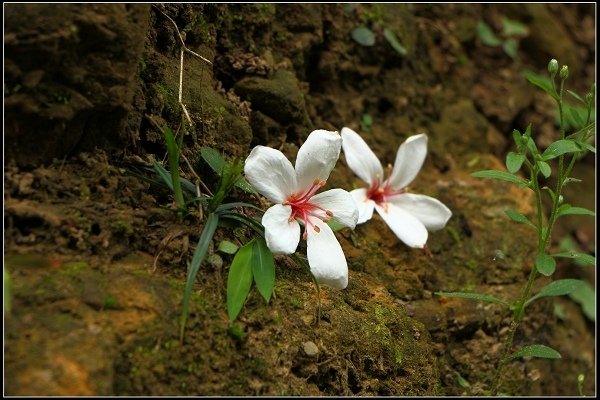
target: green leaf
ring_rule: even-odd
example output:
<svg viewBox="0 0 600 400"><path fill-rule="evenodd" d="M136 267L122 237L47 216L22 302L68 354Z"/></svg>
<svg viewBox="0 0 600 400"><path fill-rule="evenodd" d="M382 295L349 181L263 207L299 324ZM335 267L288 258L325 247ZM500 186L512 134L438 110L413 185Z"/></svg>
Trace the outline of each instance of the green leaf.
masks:
<svg viewBox="0 0 600 400"><path fill-rule="evenodd" d="M527 137L526 145L529 150L531 153L531 154L535 156L535 155L539 154L539 152L536 145L534 141L531 137Z"/></svg>
<svg viewBox="0 0 600 400"><path fill-rule="evenodd" d="M460 298L476 300L487 302L503 304L508 306L509 304L502 300L494 296L474 293L456 292L435 292L436 295L453 298Z"/></svg>
<svg viewBox="0 0 600 400"><path fill-rule="evenodd" d="M569 258L574 259L576 263L583 266L587 265L596 266L596 260L594 256L588 254L575 252L574 250L570 252L564 252L552 254L553 257Z"/></svg>
<svg viewBox="0 0 600 400"><path fill-rule="evenodd" d="M551 175L551 168L549 164L544 161L537 161L538 168L539 168L541 173L547 178Z"/></svg>
<svg viewBox="0 0 600 400"><path fill-rule="evenodd" d="M507 37L516 36L521 37L526 37L529 33L529 28L525 25L517 21L508 18L503 16L502 21L503 29L502 34Z"/></svg>
<svg viewBox="0 0 600 400"><path fill-rule="evenodd" d="M399 54L404 56L408 53L406 48L400 43L397 37L393 31L387 28L385 28L383 34L385 38L386 38L388 42Z"/></svg>
<svg viewBox="0 0 600 400"><path fill-rule="evenodd" d="M572 122L571 120L569 125L575 127L573 128L577 129L586 125L580 113L580 109L579 109L575 107L571 107L570 106L569 111L570 114L573 119L573 120ZM581 110L585 111L584 109Z"/></svg>
<svg viewBox="0 0 600 400"><path fill-rule="evenodd" d="M551 276L554 272L556 267L556 262L552 256L542 253L537 255L535 262L535 266L538 271L543 275L547 276Z"/></svg>
<svg viewBox="0 0 600 400"><path fill-rule="evenodd" d="M539 75L532 71L528 70L523 70L523 74L528 81L532 84L540 88L556 100L558 101L559 97L555 89L553 89L550 79L544 76Z"/></svg>
<svg viewBox="0 0 600 400"><path fill-rule="evenodd" d="M189 268L185 287L184 291L180 330L180 340L183 341L185 326L189 312L189 303L194 282L200 266L206 255L209 245L212 240L218 224L219 218L217 214L213 213L209 214L194 253L191 264Z"/></svg>
<svg viewBox="0 0 600 400"><path fill-rule="evenodd" d="M224 240L220 242L220 243L217 250L224 253L229 254L235 254L237 251L239 247L235 244L229 241L225 240Z"/></svg>
<svg viewBox="0 0 600 400"><path fill-rule="evenodd" d="M351 37L358 43L364 46L373 46L375 43L375 34L371 30L364 26L361 26L354 29L351 33Z"/></svg>
<svg viewBox="0 0 600 400"><path fill-rule="evenodd" d="M581 98L578 94L570 90L566 90L570 95L585 105L587 105L586 104L585 100Z"/></svg>
<svg viewBox="0 0 600 400"><path fill-rule="evenodd" d="M502 41L496 36L488 24L481 20L479 20L477 24L477 33L479 37L483 44L494 47L501 45Z"/></svg>
<svg viewBox="0 0 600 400"><path fill-rule="evenodd" d="M545 160L549 160L557 157L566 153L575 152L581 152L582 150L575 141L567 139L561 139L557 141L550 144L547 149L543 152L542 157Z"/></svg>
<svg viewBox="0 0 600 400"><path fill-rule="evenodd" d="M521 167L525 159L525 155L521 153L509 152L506 157L506 165L509 172L514 173L520 170Z"/></svg>
<svg viewBox="0 0 600 400"><path fill-rule="evenodd" d="M571 205L565 203L561 205L558 209L557 217L559 217L565 215L587 215L595 217L595 212L582 207L577 207L569 206Z"/></svg>
<svg viewBox="0 0 600 400"><path fill-rule="evenodd" d="M510 38L505 41L502 44L503 49L507 55L509 55L513 60L517 58L518 54L518 44L516 40L512 38Z"/></svg>
<svg viewBox="0 0 600 400"><path fill-rule="evenodd" d="M217 150L213 148L209 147L201 147L200 152L201 156L204 160L211 168L215 172L216 172L220 177L222 173L225 165L225 160Z"/></svg>
<svg viewBox="0 0 600 400"><path fill-rule="evenodd" d="M252 261L253 263L253 248L255 240L252 240L240 248L233 260L229 270L227 284L227 308L230 321L234 321L238 316L249 293L252 284L253 276Z"/></svg>
<svg viewBox="0 0 600 400"><path fill-rule="evenodd" d="M526 224L535 228L537 227L527 218L527 217L520 213L514 210L508 209L510 210L505 210L505 214L514 221L521 223Z"/></svg>
<svg viewBox="0 0 600 400"><path fill-rule="evenodd" d="M171 186L176 203L180 209L185 209L185 202L183 196L179 174L179 169L180 149L175 140L175 138L171 130L167 125L163 129L163 134L167 143L168 159L171 176Z"/></svg>
<svg viewBox="0 0 600 400"><path fill-rule="evenodd" d="M591 144L586 142L580 141L576 141L577 144L595 154L596 152L596 148Z"/></svg>
<svg viewBox="0 0 600 400"><path fill-rule="evenodd" d="M259 292L268 303L272 295L275 279L275 267L272 253L262 238L258 238L254 243L253 248L253 257L252 266L255 284Z"/></svg>
<svg viewBox="0 0 600 400"><path fill-rule="evenodd" d="M327 225L331 228L333 232L336 232L344 228L345 226L337 222L332 219L330 219L327 223Z"/></svg>
<svg viewBox="0 0 600 400"><path fill-rule="evenodd" d="M256 194L257 193L253 186L242 176L240 176L235 183L235 186L239 188L248 193Z"/></svg>
<svg viewBox="0 0 600 400"><path fill-rule="evenodd" d="M547 346L543 345L536 344L523 347L518 351L508 356L507 359L513 359L523 357L533 357L544 358L557 359L561 358L560 353L553 349Z"/></svg>
<svg viewBox="0 0 600 400"><path fill-rule="evenodd" d="M518 149L519 148L523 145L523 136L518 129L514 129L512 133L513 139Z"/></svg>
<svg viewBox="0 0 600 400"><path fill-rule="evenodd" d="M566 295L580 288L584 283L583 281L575 279L560 279L552 282L546 286L535 295L525 302L524 306L526 306L535 300L542 297L559 296Z"/></svg>
<svg viewBox="0 0 600 400"><path fill-rule="evenodd" d="M154 160L153 161L153 167L156 172L164 183L168 186L170 190L173 190L173 185L171 175L165 168Z"/></svg>
<svg viewBox="0 0 600 400"><path fill-rule="evenodd" d="M580 304L582 310L586 317L595 322L596 310L596 296L594 288L589 283L584 281L582 286L569 294L569 297Z"/></svg>
<svg viewBox="0 0 600 400"><path fill-rule="evenodd" d="M226 167L226 160L222 156L216 149L209 147L202 147L200 151L201 155L203 159L219 177L221 177ZM252 186L243 176L239 176L235 182L235 186L243 190L248 193L257 194L256 190Z"/></svg>
<svg viewBox="0 0 600 400"><path fill-rule="evenodd" d="M471 174L471 176L481 178L502 180L517 184L521 186L527 186L527 182L521 178L515 175L508 172L495 170L481 170L483 171L478 171Z"/></svg>

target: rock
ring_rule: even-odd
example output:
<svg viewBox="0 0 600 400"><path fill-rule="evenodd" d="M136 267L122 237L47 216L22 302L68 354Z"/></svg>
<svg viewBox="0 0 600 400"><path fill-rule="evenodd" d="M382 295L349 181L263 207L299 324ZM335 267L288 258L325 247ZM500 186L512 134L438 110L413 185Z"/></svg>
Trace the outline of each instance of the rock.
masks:
<svg viewBox="0 0 600 400"><path fill-rule="evenodd" d="M308 342L303 343L303 349L305 354L310 357L314 357L318 355L319 354L319 350L317 346L314 342L310 341L306 341Z"/></svg>
<svg viewBox="0 0 600 400"><path fill-rule="evenodd" d="M6 154L22 165L50 162L53 158L62 158L75 150L111 145L116 146L131 133L126 130L132 101L138 82L136 76L148 25L150 5L102 4L9 4L5 9L5 58L10 68L5 84L5 119Z"/></svg>

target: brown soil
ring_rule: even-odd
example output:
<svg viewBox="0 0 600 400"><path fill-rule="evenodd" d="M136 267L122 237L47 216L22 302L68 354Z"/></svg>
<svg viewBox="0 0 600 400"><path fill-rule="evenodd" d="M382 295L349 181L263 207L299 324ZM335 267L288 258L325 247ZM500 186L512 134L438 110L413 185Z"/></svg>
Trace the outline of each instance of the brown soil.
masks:
<svg viewBox="0 0 600 400"><path fill-rule="evenodd" d="M535 209L532 194L508 184L471 178L470 173L482 169L502 169L504 156L512 147L511 131L531 124L541 146L557 138L552 102L522 77L524 68L544 74L550 57L570 66L569 89L585 94L595 75L595 6L591 4L356 4L128 4L6 4L5 12L5 65L4 264L11 277L11 310L4 313L5 394L42 396L123 395L364 395L419 396L484 394L491 382L511 314L500 306L435 296L436 291L474 291L514 301L524 284L534 259L535 237L531 230L508 220L503 212L509 207L531 216ZM179 219L170 192L139 177L155 178L148 166L167 157L161 127L167 125L179 133L183 118L178 99L181 43L173 22L185 37L185 46L212 61L212 66L187 52L184 58L183 99L193 123L184 136L182 175L195 182L190 164L210 188L217 179L199 155L201 146L216 147L226 158L245 157L256 143L279 148L292 159L312 129L339 130L346 125L360 132L383 163L392 163L398 146L412 133L428 133L429 155L411 190L438 198L454 212L445 230L429 234L430 256L401 244L379 217L355 229L337 232L351 269L349 287L341 291L321 287L321 318L317 321L318 294L307 273L288 257L278 256L275 296L267 305L254 288L236 322L229 323L226 308L226 282L232 256L215 250L222 239L243 244L252 233L234 226L219 228L195 284L184 343L178 341L181 301L188 265L205 221L198 211ZM507 366L501 392L511 395L578 395L577 374L585 374L584 394L595 394L595 329L576 302L566 297L542 299L530 305L513 347L541 342L560 351L562 360L516 360ZM498 33L504 16L527 25L530 33L519 41L517 59L482 43L476 32L477 20L484 20ZM572 238L584 251L595 254L595 226L592 219L574 215L557 226L553 248L564 238ZM580 162L575 173L584 183L569 187L564 197L572 204L594 209L595 160L592 154ZM327 185L349 189L359 183L342 158ZM595 280L595 270L564 262L558 266L557 276ZM376 34L375 46L365 47L352 40L351 31L364 23ZM228 199L266 206L265 201L236 189ZM395 52L382 34L391 28L408 53ZM372 124L360 125L365 114L372 116ZM545 277L534 284L537 289L550 281Z"/></svg>

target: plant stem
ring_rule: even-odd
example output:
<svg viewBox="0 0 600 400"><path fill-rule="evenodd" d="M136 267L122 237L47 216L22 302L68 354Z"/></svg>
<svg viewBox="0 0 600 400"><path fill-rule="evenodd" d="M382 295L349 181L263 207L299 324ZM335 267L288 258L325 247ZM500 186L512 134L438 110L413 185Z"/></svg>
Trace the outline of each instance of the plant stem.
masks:
<svg viewBox="0 0 600 400"><path fill-rule="evenodd" d="M536 164L531 165L527 163L531 171L531 180L536 201L538 227L538 243L536 255L543 254L549 244L551 236L552 229L557 218L560 201L561 192L564 182L574 165L575 157L574 155L566 170L564 168L564 157L562 154L559 158L557 174L557 182L555 194L552 200L552 205L550 215L548 219L546 229L543 226L543 215L542 192L537 178L539 170ZM491 395L496 396L499 390L501 373L508 361L509 352L512 346L515 333L524 317L525 304L529 296L534 282L537 276L537 269L535 265L531 269L527 283L519 299L516 303L508 335L504 341L502 355L493 379ZM565 136L562 99L564 79L560 86L558 104L560 119L560 138L564 140Z"/></svg>

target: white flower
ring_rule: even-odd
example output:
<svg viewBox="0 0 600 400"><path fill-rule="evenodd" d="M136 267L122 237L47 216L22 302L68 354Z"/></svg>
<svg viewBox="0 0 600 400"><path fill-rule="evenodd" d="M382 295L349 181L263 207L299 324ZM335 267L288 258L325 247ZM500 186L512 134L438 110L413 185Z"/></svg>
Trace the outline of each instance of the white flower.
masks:
<svg viewBox="0 0 600 400"><path fill-rule="evenodd" d="M354 229L358 218L358 210L350 193L341 189L333 189L317 194L316 193L325 183L339 157L342 139L338 133L324 130L314 130L298 151L295 169L287 158L278 150L263 146L256 146L245 161L245 175L249 182L262 194L275 204L266 211L262 220L267 245L273 253L291 254L296 251L300 238L300 224L304 225L303 239L307 240L307 256L311 271L317 281L339 289L344 289L348 283L348 267L342 248L327 223L331 219L344 226Z"/></svg>
<svg viewBox="0 0 600 400"><path fill-rule="evenodd" d="M391 175L383 181L383 169L381 163L363 139L351 129L344 127L341 132L343 141L342 145L348 166L355 174L368 184L369 188L356 189L351 192L359 209L359 217L358 224L363 223L371 219L374 208L401 241L413 248L424 248L428 237L428 230L438 230L444 227L452 214L448 208L438 200L429 196L407 193L407 185L411 183L418 173L422 166L427 152L427 135L421 134L411 136L399 147Z"/></svg>

